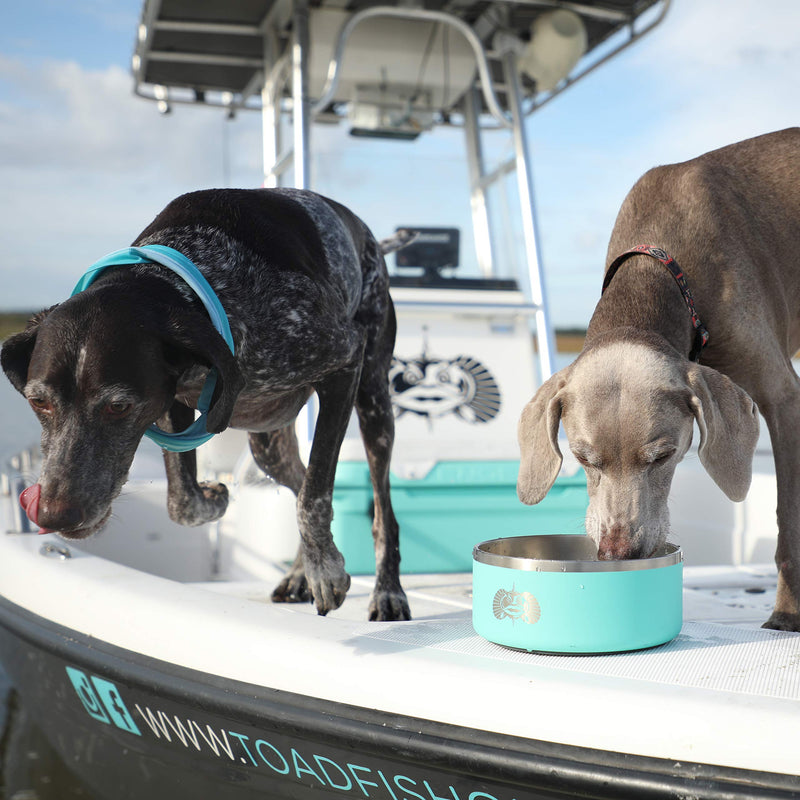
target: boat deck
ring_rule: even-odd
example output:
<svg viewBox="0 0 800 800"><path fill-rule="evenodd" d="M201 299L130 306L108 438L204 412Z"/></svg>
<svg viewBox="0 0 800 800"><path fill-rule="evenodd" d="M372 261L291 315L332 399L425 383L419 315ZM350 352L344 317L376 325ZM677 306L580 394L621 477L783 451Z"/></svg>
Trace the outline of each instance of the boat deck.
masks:
<svg viewBox="0 0 800 800"><path fill-rule="evenodd" d="M406 575L403 580L415 619L407 623L365 623L373 579L362 576L355 576L346 603L328 617L356 625L357 636L398 645L407 645L536 668L567 670L580 673L657 682L662 685L690 687L800 700L800 634L787 634L760 628L775 604L776 572L772 566L738 568L706 567L686 568L684 580L684 623L680 635L668 644L645 651L591 656L521 652L489 643L474 633L471 622L471 578L470 574ZM269 593L273 583L221 581L193 584L202 590L259 603L270 603ZM313 604L291 606L291 613L316 617ZM282 572L276 564L275 583Z"/></svg>
<svg viewBox="0 0 800 800"><path fill-rule="evenodd" d="M773 609L778 575L774 566L766 564L737 567L686 567L684 573L684 622L733 626L740 628L760 628ZM403 575L403 582L415 621L435 619L456 614L468 617L471 613L471 573L451 573L433 575L419 574ZM271 587L284 575L282 565L273 564L274 576L264 581L218 581L198 582L193 585L208 591L258 602L270 602ZM362 622L367 616L367 608L374 581L372 576L352 576L352 585L344 605L329 614L330 618ZM292 608L297 613L316 614L314 606L301 604Z"/></svg>

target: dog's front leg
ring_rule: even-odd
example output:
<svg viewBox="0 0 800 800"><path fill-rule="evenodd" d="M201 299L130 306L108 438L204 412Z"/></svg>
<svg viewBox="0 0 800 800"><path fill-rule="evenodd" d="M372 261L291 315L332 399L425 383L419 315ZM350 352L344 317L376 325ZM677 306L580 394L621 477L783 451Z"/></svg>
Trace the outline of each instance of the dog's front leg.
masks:
<svg viewBox="0 0 800 800"><path fill-rule="evenodd" d="M353 407L356 388L360 374L360 366L340 371L325 378L315 387L320 401L320 407L307 469L297 502L298 524L301 536L306 580L319 614L324 615L343 604L351 579L345 570L343 557L334 544L330 528L332 517L332 497L336 466L340 449Z"/></svg>
<svg viewBox="0 0 800 800"><path fill-rule="evenodd" d="M164 460L168 484L167 507L170 518L176 523L187 526L196 526L219 519L225 513L228 503L228 490L224 484L213 482L197 482L196 454L194 450L182 453L163 451ZM169 411L158 423L164 431L173 432L184 430L194 421L194 411L176 400Z"/></svg>

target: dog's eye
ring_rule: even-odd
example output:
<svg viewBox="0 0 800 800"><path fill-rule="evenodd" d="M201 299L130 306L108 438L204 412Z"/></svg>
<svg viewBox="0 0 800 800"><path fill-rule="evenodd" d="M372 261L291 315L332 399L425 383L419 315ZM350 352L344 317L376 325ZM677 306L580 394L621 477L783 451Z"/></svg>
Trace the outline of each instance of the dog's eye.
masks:
<svg viewBox="0 0 800 800"><path fill-rule="evenodd" d="M51 402L45 399L38 397L29 397L29 403L35 412L41 414L51 414L53 409Z"/></svg>
<svg viewBox="0 0 800 800"><path fill-rule="evenodd" d="M659 465L664 463L669 460L672 455L673 455L676 450L672 449L667 451L654 454L649 460L650 465Z"/></svg>
<svg viewBox="0 0 800 800"><path fill-rule="evenodd" d="M107 404L104 409L106 414L112 417L121 417L127 414L131 407L131 403L121 401L119 402L112 402Z"/></svg>
<svg viewBox="0 0 800 800"><path fill-rule="evenodd" d="M589 469L596 468L600 469L600 464L592 462L591 460L584 455L577 453L572 453L580 465L585 468Z"/></svg>

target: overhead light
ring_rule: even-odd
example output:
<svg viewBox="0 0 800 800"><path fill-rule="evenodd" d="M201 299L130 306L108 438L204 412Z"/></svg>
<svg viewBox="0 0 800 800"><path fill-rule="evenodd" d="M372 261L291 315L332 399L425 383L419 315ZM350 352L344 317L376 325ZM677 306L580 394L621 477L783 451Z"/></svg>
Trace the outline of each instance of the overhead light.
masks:
<svg viewBox="0 0 800 800"><path fill-rule="evenodd" d="M164 115L171 113L171 107L168 101L169 93L167 87L160 85L155 85L153 88L153 93L154 97L157 101L157 108L159 112Z"/></svg>
<svg viewBox="0 0 800 800"><path fill-rule="evenodd" d="M587 33L581 17L575 12L563 8L541 13L534 21L530 30L531 36L518 61L518 68L536 82L537 91L552 91L572 70L586 51L587 45Z"/></svg>

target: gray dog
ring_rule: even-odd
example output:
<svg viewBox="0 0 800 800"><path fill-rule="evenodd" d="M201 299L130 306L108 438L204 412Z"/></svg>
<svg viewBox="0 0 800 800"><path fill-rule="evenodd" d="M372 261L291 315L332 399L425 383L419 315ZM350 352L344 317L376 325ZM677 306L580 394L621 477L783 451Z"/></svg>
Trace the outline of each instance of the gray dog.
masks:
<svg viewBox="0 0 800 800"><path fill-rule="evenodd" d="M695 421L700 431L699 460L730 499L743 500L748 490L758 430L758 409L767 421L773 445L778 486L778 590L775 608L765 627L800 632L800 384L790 362L800 345L800 129L790 129L734 144L684 163L652 169L639 180L624 202L611 237L604 291L589 325L584 349L575 362L546 381L523 411L519 426L521 454L518 494L525 503L539 503L554 482L562 460L556 435L561 421L573 452L586 471L590 501L586 519L587 534L597 543L601 559L648 557L664 542L668 532L667 498L676 465L688 450Z"/></svg>
<svg viewBox="0 0 800 800"><path fill-rule="evenodd" d="M395 339L395 319L381 247L363 223L343 206L313 193L293 190L210 190L185 195L170 203L133 244L167 246L191 260L212 287L230 323L234 356L198 299L179 276L151 262L108 270L81 293L35 317L24 332L9 339L2 349L2 366L13 385L25 395L41 422L43 461L40 483L22 494L28 516L43 528L76 540L90 535L105 525L143 435L155 421L168 433L189 427L210 367L217 381L207 414L207 431L218 432L229 426L248 431L252 455L265 472L297 493L301 547L294 565L273 595L274 601L314 601L321 615L341 605L351 582L330 531L333 479L339 451L354 405L358 415L374 490L374 526L377 574L369 611L372 620L409 619L409 608L399 580L398 526L390 502L389 465L395 433L387 376ZM165 453L170 517L181 524L198 525L221 517L228 504L228 491L222 484L197 482L194 450ZM307 470L300 461L293 421L314 390L319 398L319 413Z"/></svg>

